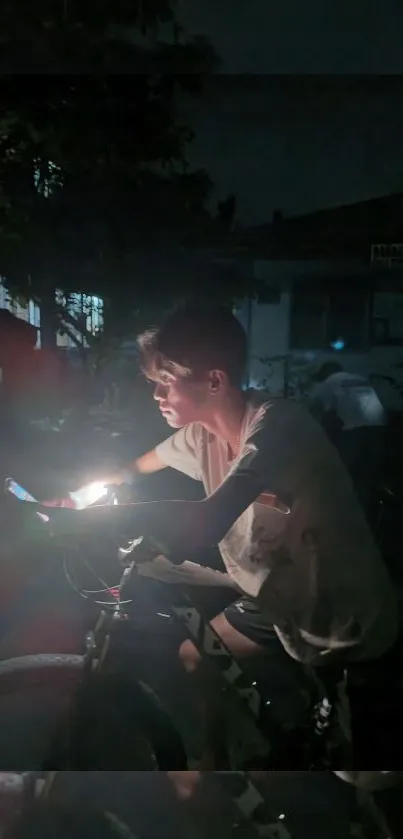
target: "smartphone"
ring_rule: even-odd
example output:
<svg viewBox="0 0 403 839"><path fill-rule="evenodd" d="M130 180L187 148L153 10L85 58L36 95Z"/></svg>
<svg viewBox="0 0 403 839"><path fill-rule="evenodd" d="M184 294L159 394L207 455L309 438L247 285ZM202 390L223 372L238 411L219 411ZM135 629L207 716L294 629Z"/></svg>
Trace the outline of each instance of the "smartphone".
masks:
<svg viewBox="0 0 403 839"><path fill-rule="evenodd" d="M30 493L15 481L9 477L5 482L5 491L12 494L20 500L27 502L32 502L36 503L38 501Z"/></svg>
<svg viewBox="0 0 403 839"><path fill-rule="evenodd" d="M8 492L13 495L19 500L23 502L32 502L37 503L37 499L34 498L27 490L12 479L6 479L4 487L6 492ZM37 512L37 516L44 522L49 522L49 517L42 513Z"/></svg>

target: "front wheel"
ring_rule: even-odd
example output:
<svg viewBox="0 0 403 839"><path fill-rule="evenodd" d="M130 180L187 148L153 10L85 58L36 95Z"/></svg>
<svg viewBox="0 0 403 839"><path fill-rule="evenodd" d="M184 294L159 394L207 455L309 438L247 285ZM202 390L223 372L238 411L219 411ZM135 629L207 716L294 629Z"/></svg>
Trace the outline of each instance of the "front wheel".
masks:
<svg viewBox="0 0 403 839"><path fill-rule="evenodd" d="M150 689L133 680L93 674L89 680L83 681L84 657L74 655L32 655L0 662L0 770L15 771L51 769L80 770L125 770L187 769L187 759L183 745L170 717Z"/></svg>

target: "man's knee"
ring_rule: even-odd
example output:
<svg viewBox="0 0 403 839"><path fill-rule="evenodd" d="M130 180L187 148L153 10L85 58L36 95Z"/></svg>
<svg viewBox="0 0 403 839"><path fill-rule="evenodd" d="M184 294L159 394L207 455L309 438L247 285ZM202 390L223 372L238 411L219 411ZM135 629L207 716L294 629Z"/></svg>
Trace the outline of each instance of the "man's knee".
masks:
<svg viewBox="0 0 403 839"><path fill-rule="evenodd" d="M193 643L190 639L186 639L181 645L179 649L179 657L187 672L194 673L198 668L201 662L201 657L197 649Z"/></svg>
<svg viewBox="0 0 403 839"><path fill-rule="evenodd" d="M236 629L228 621L224 613L221 613L214 618L210 624L215 633L229 651L235 656L241 658L253 658L265 652L256 642L251 640ZM200 654L194 644L190 639L186 639L181 645L179 649L179 656L187 672L192 673L198 669L202 660Z"/></svg>

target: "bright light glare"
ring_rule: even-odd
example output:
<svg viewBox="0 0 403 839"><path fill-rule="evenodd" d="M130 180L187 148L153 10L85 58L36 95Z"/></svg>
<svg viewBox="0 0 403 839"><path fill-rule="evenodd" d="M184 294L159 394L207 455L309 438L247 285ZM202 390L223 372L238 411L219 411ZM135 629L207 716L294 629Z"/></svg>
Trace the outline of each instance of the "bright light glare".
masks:
<svg viewBox="0 0 403 839"><path fill-rule="evenodd" d="M103 484L99 482L94 482L84 486L74 492L70 493L70 495L76 505L77 509L83 509L98 501L107 494L107 487Z"/></svg>
<svg viewBox="0 0 403 839"><path fill-rule="evenodd" d="M89 504L94 503L98 500L103 497L107 494L107 488L101 483L97 482L88 486L87 491L88 492Z"/></svg>
<svg viewBox="0 0 403 839"><path fill-rule="evenodd" d="M285 819L285 815L284 813L280 813L278 817L279 820L281 820Z"/></svg>

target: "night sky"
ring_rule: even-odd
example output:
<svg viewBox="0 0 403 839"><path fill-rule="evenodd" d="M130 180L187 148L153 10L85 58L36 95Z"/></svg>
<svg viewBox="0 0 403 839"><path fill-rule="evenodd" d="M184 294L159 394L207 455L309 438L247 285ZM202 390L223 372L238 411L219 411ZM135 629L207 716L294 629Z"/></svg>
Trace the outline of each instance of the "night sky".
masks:
<svg viewBox="0 0 403 839"><path fill-rule="evenodd" d="M251 0L244 2L229 0L180 0L181 14L184 23L191 32L208 35L223 58L221 73L403 73L403 53L401 47L403 27L403 5L400 0L301 0Z"/></svg>
<svg viewBox="0 0 403 839"><path fill-rule="evenodd" d="M403 77L350 77L226 75L214 78L199 99L189 99L181 104L184 117L195 131L195 139L188 152L190 163L196 167L206 167L215 185L214 197L222 198L232 192L238 195L238 220L249 225L270 222L274 209L281 208L285 216L302 214L327 207L336 206L403 191Z"/></svg>
<svg viewBox="0 0 403 839"><path fill-rule="evenodd" d="M396 92L396 80L385 79L386 91L367 89L364 93L343 91L327 96L326 91L305 94L274 89L262 95L262 83L271 84L269 74L403 74L403 53L401 46L403 27L403 3L399 0L284 0L250 0L246 3L222 0L179 0L180 17L189 33L208 36L222 60L218 74L227 78L215 79L213 94L185 107L197 135L189 156L193 164L206 167L215 182L214 199L221 199L231 191L238 195L238 221L248 225L270 222L272 211L280 207L286 215L295 215L396 192L403 188L403 162L401 152L403 121L403 75L400 92ZM249 91L245 93L245 73L249 76ZM395 91L389 92L389 81Z"/></svg>

